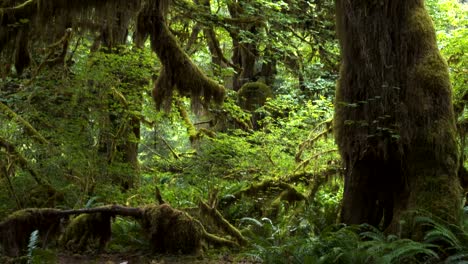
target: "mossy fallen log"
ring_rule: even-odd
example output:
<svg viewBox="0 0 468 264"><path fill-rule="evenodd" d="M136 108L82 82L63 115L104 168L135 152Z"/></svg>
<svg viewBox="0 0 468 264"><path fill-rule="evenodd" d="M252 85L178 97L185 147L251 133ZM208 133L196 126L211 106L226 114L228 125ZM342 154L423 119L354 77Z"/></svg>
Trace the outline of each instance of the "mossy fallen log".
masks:
<svg viewBox="0 0 468 264"><path fill-rule="evenodd" d="M140 222L144 234L147 234L153 251L159 253L168 253L199 254L203 251L202 246L203 242L217 246L237 247L238 243L207 232L203 226L203 224L185 212L174 208L167 204L149 205L141 207L128 207L117 205L110 205L86 209L64 210L45 208L40 209L34 208L21 210L13 213L0 223L0 254L11 256L21 256L25 252L29 237L33 231L38 230L41 238L47 240L57 239L66 221L70 215L78 215L71 219L58 240L61 247L76 252L82 252L90 249L90 247L95 247L99 250L103 250L111 237L111 221L116 215L130 217Z"/></svg>

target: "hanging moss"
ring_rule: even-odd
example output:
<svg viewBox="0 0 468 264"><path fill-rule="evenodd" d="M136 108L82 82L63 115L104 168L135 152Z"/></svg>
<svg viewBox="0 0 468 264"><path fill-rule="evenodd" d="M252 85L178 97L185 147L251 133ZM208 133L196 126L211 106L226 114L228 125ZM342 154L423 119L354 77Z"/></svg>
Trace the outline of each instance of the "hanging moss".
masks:
<svg viewBox="0 0 468 264"><path fill-rule="evenodd" d="M190 97L194 110L199 109L202 103L207 104L212 101L219 103L223 101L225 94L225 88L209 78L192 62L190 58L179 45L166 24L165 19L166 13L169 6L169 1L165 0L151 0L142 9L138 16L138 21L136 37L137 42L142 42L149 34L152 48L159 58L163 66L152 93L158 109L163 107L167 110L171 106L172 96L175 89L177 89L181 95Z"/></svg>
<svg viewBox="0 0 468 264"><path fill-rule="evenodd" d="M62 36L64 31L68 28L79 28L83 30L100 31L104 27L113 33L110 40L111 44L114 36L127 34L127 26L121 27L129 24L124 21L129 21L137 12L140 8L141 0L105 0L101 1L89 0L76 1L58 0L28 0L16 5L11 4L7 7L0 8L0 52L4 51L7 47L12 46L15 65L20 74L29 63L29 54L27 51L27 44L28 40L48 44L53 43ZM18 39L18 41L8 41L12 39ZM25 32L26 28L31 30Z"/></svg>
<svg viewBox="0 0 468 264"><path fill-rule="evenodd" d="M59 242L62 247L73 252L82 252L89 250L98 249L98 251L105 249L106 244L110 241L111 235L111 220L114 214L106 213L98 213L94 214L82 214L72 219L66 228L64 233L60 238Z"/></svg>

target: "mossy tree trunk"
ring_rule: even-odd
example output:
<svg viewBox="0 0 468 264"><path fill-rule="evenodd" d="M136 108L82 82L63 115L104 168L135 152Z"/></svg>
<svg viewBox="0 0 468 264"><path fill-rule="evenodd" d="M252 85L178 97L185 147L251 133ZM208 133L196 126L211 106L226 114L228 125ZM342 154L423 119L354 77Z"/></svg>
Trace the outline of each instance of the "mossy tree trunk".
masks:
<svg viewBox="0 0 468 264"><path fill-rule="evenodd" d="M143 101L143 95L141 91L147 81L143 78L138 78L130 73L128 73L124 67L122 70L116 70L114 74L121 82L114 88L108 87L109 92L107 104L107 111L102 134L101 133L100 151L111 167L109 173L120 186L124 190L134 187L135 181L139 173L138 152L138 146L140 138L140 120L136 113L141 112ZM118 55L122 53L122 48L126 43L130 21L130 17L123 12L117 10L115 20L107 24L103 25L99 38L95 44L96 47L102 46L104 52L114 53Z"/></svg>
<svg viewBox="0 0 468 264"><path fill-rule="evenodd" d="M354 1L336 0L338 35L341 47L342 61L336 96L335 133L340 152L346 167L344 199L341 216L343 222L351 224L369 223L375 225L381 224L391 232L401 232L403 227L406 236L410 236L411 229L400 225L411 211L424 210L451 222L458 221L462 195L457 170L458 153L454 115L451 100L451 89L447 67L437 48L434 27L422 0L390 0L374 1L368 0Z"/></svg>

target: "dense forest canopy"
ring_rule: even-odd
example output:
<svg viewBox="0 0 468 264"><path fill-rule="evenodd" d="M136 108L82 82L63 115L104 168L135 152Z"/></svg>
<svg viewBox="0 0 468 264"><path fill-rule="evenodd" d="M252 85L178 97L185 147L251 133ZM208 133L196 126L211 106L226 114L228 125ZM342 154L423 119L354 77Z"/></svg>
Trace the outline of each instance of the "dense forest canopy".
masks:
<svg viewBox="0 0 468 264"><path fill-rule="evenodd" d="M8 263L122 263L184 262L305 263L455 263L468 260L468 229L464 197L468 183L466 148L468 84L468 2L455 0L384 0L380 1L284 0L191 0L2 0L0 10L0 261Z"/></svg>

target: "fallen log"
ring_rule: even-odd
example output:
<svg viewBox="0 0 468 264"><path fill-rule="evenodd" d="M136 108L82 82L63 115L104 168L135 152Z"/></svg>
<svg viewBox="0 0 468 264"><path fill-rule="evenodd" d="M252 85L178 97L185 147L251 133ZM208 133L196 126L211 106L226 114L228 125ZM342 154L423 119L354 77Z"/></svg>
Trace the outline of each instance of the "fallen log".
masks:
<svg viewBox="0 0 468 264"><path fill-rule="evenodd" d="M30 235L33 231L38 230L42 240L58 239L60 247L73 251L84 251L90 245L97 245L99 250L104 249L111 236L111 219L117 216L131 217L139 222L150 242L153 251L159 253L169 253L202 254L202 241L217 246L239 247L238 243L207 232L200 221L195 219L185 212L174 208L165 203L160 205L149 205L141 207L128 207L117 205L109 205L93 208L65 210L46 208L33 208L20 210L13 213L0 223L0 253L14 257L24 255ZM70 215L77 215L69 221L62 235L63 226Z"/></svg>

